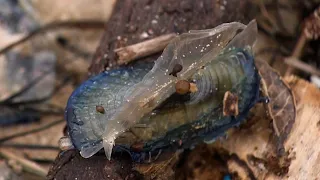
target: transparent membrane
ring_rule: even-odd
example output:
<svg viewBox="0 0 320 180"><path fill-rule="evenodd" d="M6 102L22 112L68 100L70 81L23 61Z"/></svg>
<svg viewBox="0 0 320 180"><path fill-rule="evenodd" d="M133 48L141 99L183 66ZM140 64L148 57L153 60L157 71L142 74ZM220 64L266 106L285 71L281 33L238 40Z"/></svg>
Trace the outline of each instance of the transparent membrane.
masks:
<svg viewBox="0 0 320 180"><path fill-rule="evenodd" d="M103 146L107 157L110 159L115 140L119 135L121 133L135 124L143 117L148 114L162 102L175 92L174 84L181 79L187 79L195 73L199 69L207 63L216 58L225 48L236 47L238 43L251 45L256 37L249 33L256 32L256 22L252 21L248 26L238 22L226 23L209 30L190 31L189 33L182 34L174 39L165 49L162 55L157 59L153 68L141 81L127 90L124 100L120 106L109 120L108 120L102 137L103 141ZM182 71L178 73L176 77L169 75L173 68L177 64L181 64L183 67ZM97 147L91 150L97 151ZM92 154L92 152L86 152L86 154ZM239 33L242 29L243 31Z"/></svg>

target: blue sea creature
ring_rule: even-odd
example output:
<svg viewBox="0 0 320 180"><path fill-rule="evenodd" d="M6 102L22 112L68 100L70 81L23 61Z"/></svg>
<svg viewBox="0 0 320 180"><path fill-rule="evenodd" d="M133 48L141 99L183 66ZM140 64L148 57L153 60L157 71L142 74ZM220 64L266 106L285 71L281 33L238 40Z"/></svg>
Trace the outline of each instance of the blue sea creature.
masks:
<svg viewBox="0 0 320 180"><path fill-rule="evenodd" d="M228 174L224 176L223 180L232 180L232 178L230 174Z"/></svg>
<svg viewBox="0 0 320 180"><path fill-rule="evenodd" d="M142 62L118 69L104 72L86 81L71 94L67 105L65 115L68 125L70 138L75 148L79 149L82 157L89 158L103 148L109 160L113 151L129 151L135 161L142 161L146 155L159 155L161 151L174 151L180 149L190 148L202 142L210 143L217 137L221 135L228 129L240 123L259 99L259 91L260 77L255 67L253 54L251 49L255 41L257 30L256 22L252 21L247 26L236 22L223 24L213 29L193 31L180 35L171 42L154 64Z"/></svg>

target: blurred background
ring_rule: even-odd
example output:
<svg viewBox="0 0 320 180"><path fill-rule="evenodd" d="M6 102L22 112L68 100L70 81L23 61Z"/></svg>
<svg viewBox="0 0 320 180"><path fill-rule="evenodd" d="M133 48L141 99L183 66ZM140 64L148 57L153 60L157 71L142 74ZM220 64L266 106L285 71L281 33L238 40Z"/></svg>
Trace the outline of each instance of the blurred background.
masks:
<svg viewBox="0 0 320 180"><path fill-rule="evenodd" d="M58 141L63 135L65 124L63 113L67 101L74 88L87 78L88 70L93 56L103 34L105 25L111 14L116 0L54 0L0 0L0 179L44 179L47 172L59 152ZM259 35L256 50L256 57L265 60L282 75L294 73L320 87L319 69L320 65L320 48L318 38L320 34L320 17L319 0L306 0L302 1L288 0L251 0L257 11L256 16L259 26ZM311 35L306 38L303 32L306 26L311 28L307 29ZM223 4L228 1L216 1Z"/></svg>
<svg viewBox="0 0 320 180"><path fill-rule="evenodd" d="M5 49L9 45L26 37L25 41L10 49L0 53L0 152L1 156L0 163L0 179L43 179L59 151L58 140L62 137L65 124L63 116L65 106L69 96L77 85L86 78L92 55L98 45L104 29L104 25L111 13L115 0L96 0L92 1L80 0L59 0L55 1L47 0L0 0L0 50ZM21 160L29 160L22 165ZM30 38L27 37L32 33L36 34ZM37 164L27 164L33 161Z"/></svg>

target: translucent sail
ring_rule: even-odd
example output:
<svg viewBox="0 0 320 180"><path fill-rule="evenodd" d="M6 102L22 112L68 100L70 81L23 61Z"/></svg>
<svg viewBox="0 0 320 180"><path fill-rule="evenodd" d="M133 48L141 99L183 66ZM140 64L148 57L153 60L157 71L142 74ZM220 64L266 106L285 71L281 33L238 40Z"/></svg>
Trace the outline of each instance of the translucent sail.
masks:
<svg viewBox="0 0 320 180"><path fill-rule="evenodd" d="M115 140L122 132L131 127L143 117L147 115L161 103L175 92L175 84L178 80L187 79L195 73L202 67L209 62L213 60L226 48L231 47L238 43L250 45L255 40L255 36L250 36L250 32L256 32L256 22L252 21L248 26L235 22L223 24L213 29L208 30L192 31L181 35L174 39L166 48L161 56L156 61L154 66L150 72L146 74L144 78L126 91L123 101L116 111L107 122L102 137L103 141L102 143L105 150L106 156L110 159ZM180 64L183 68L177 75L177 77L169 75L176 64ZM241 37L239 38L237 34L242 31L246 33L240 33ZM246 39L243 41L244 35Z"/></svg>

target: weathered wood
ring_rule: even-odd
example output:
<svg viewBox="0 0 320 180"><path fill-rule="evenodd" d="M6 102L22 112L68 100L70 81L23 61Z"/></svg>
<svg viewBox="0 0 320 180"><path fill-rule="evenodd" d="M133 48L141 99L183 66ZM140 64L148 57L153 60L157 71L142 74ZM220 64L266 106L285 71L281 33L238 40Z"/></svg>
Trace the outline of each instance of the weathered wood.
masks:
<svg viewBox="0 0 320 180"><path fill-rule="evenodd" d="M258 106L254 109L255 115L248 119L247 123L240 126L240 128L236 128L228 132L228 138L216 142L212 147L216 149L223 148L231 154L237 155L252 172L256 179L282 179L316 179L320 177L320 161L319 134L320 102L319 98L314 98L320 96L320 91L313 85L303 80L296 77L285 78L285 82L287 82L296 98L297 104L297 117L289 135L284 144L284 150L285 152L283 156L278 156L274 139L275 134L272 129L272 120L265 117L265 110L262 106ZM239 173L239 168L230 168L228 165L229 170ZM249 174L247 172L243 174Z"/></svg>
<svg viewBox="0 0 320 180"><path fill-rule="evenodd" d="M117 65L117 58L114 50L126 46L138 43L147 39L151 39L158 36L171 33L179 33L186 32L190 30L205 29L212 28L224 22L239 21L247 24L254 16L256 10L249 0L240 1L236 0L230 0L226 1L218 0L182 0L178 1L174 0L121 0L116 3L113 14L106 26L106 31L103 36L99 46L92 60L92 63L89 69L89 74L93 75L103 71L107 67L111 67ZM142 58L145 60L155 60L160 54L155 54L146 58Z"/></svg>
<svg viewBox="0 0 320 180"><path fill-rule="evenodd" d="M53 165L48 174L47 179L58 179L56 180L64 179L68 179L72 180L77 179L79 180L108 179L120 180L125 179L139 179L139 176L132 172L132 165L129 157L125 155L123 156L117 155L113 157L112 161L110 161L103 155L97 155L87 159L82 158L79 153L79 152L74 150L70 150L59 155Z"/></svg>

